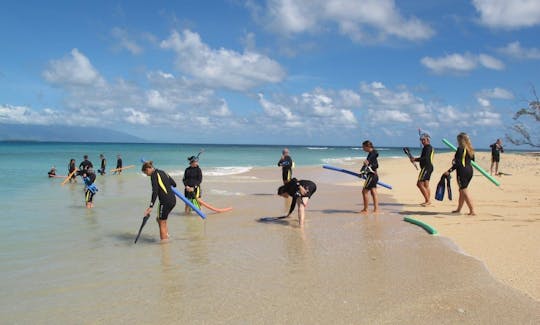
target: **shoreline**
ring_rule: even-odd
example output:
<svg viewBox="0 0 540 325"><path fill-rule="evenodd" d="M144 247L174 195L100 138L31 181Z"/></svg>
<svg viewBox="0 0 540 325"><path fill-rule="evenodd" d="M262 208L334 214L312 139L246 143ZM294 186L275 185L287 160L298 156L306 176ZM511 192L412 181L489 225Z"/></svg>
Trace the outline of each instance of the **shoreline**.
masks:
<svg viewBox="0 0 540 325"><path fill-rule="evenodd" d="M459 253L473 258L481 262L489 273L498 281L525 294L536 301L540 301L540 256L540 250L534 251L534 247L540 247L540 213L536 211L540 203L540 168L538 154L520 153L504 154L501 160L499 171L512 170L511 175L497 176L502 185L498 188L476 170L469 189L477 215L472 217L467 215L467 208L465 205L461 214L451 214L457 204L459 194L454 172L452 177L453 202L446 198L442 201L436 201L433 196L441 174L450 167L453 153L436 153L434 160L435 169L430 180L432 205L425 207L419 205L422 197L416 186L417 172L407 158L380 158L380 180L393 186L393 190L388 190L379 186L380 209L384 212L388 209L384 203L400 204L401 208L399 212L403 217L408 216L428 224L437 230L440 236L451 241L451 247ZM296 167L293 176L299 178L322 177L339 186L359 186L359 182L350 176L336 177L339 173L333 171L323 172L322 165ZM272 167L254 167L243 175L261 175L265 179L269 173L279 177L279 169ZM490 152L476 152L476 162L489 172ZM351 164L335 164L335 166L355 171L360 168L357 161L351 161ZM355 203L360 204L362 200L360 196Z"/></svg>

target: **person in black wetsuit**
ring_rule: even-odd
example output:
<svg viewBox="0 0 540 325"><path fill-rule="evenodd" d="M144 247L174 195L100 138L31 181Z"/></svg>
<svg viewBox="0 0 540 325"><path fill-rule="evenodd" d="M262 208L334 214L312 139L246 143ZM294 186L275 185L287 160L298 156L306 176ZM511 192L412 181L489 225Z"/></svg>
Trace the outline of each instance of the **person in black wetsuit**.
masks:
<svg viewBox="0 0 540 325"><path fill-rule="evenodd" d="M55 166L54 167L53 165L48 173L48 177L50 178L54 178L56 175L56 170Z"/></svg>
<svg viewBox="0 0 540 325"><path fill-rule="evenodd" d="M122 170L121 168L123 167L123 163L122 159L120 155L117 155L117 159L116 170L115 169L114 174L121 174Z"/></svg>
<svg viewBox="0 0 540 325"><path fill-rule="evenodd" d="M304 225L305 213L305 207L307 207L307 204L312 195L316 192L316 185L314 182L307 180L297 180L296 178L292 178L289 182L282 186L278 188L278 195L285 197L285 198L292 197L291 205L288 213L285 217L289 217L294 210L297 203L298 205L298 220L301 227Z"/></svg>
<svg viewBox="0 0 540 325"><path fill-rule="evenodd" d="M96 178L96 174L93 172L92 168L89 168L82 171L83 184L84 183L85 185L85 200L86 208L92 208L94 207L93 198L96 193L98 190L94 183Z"/></svg>
<svg viewBox="0 0 540 325"><path fill-rule="evenodd" d="M190 166L185 169L183 179L183 183L185 187L184 193L185 197L191 201L196 207L199 207L199 202L198 204L197 198L201 197L201 192L200 185L202 182L203 177L202 172L198 164L198 157L192 156L188 158ZM185 212L186 214L191 212L191 209L186 203L185 208Z"/></svg>
<svg viewBox="0 0 540 325"><path fill-rule="evenodd" d="M79 167L79 171L81 174L82 176L82 172L91 168L93 169L93 165L91 161L88 160L88 155L84 155L83 160L80 164Z"/></svg>
<svg viewBox="0 0 540 325"><path fill-rule="evenodd" d="M291 180L292 176L293 161L289 154L289 152L288 148L284 148L282 152L282 156L278 162L278 166L282 167L282 179L284 184L288 183Z"/></svg>
<svg viewBox="0 0 540 325"><path fill-rule="evenodd" d="M367 140L362 143L362 149L368 153L366 160L364 160L360 173L365 175L366 179L362 190L363 202L363 209L359 212L364 214L368 212L368 206L369 200L368 193L372 193L371 194L373 201L373 212L376 213L378 212L378 202L377 187L378 177L377 170L379 166L377 158L378 154L371 141Z"/></svg>
<svg viewBox="0 0 540 325"><path fill-rule="evenodd" d="M452 211L454 213L460 213L464 203L466 203L469 209L469 215L475 215L473 203L467 189L473 175L473 169L471 161L474 161L474 149L472 146L469 136L465 133L460 133L457 137L458 147L454 157L452 167L444 175L449 175L454 170L456 170L457 175L456 179L459 187L459 195L458 206L456 210Z"/></svg>
<svg viewBox="0 0 540 325"><path fill-rule="evenodd" d="M148 161L143 163L141 171L148 176L150 176L152 187L152 193L150 203L144 214L145 216L150 215L155 204L156 198L159 198L158 214L156 219L160 230L160 239L165 240L169 238L167 223L168 216L175 206L176 204L176 197L171 187L176 187L176 183L168 174L161 170L155 168L152 161Z"/></svg>
<svg viewBox="0 0 540 325"><path fill-rule="evenodd" d="M501 139L497 139L495 143L490 145L491 151L491 161L490 174L493 175L493 169L495 166L495 175L499 175L498 169L500 160L500 153L504 152Z"/></svg>
<svg viewBox="0 0 540 325"><path fill-rule="evenodd" d="M106 159L103 154L100 154L101 166L101 168L97 171L102 175L106 174Z"/></svg>
<svg viewBox="0 0 540 325"><path fill-rule="evenodd" d="M426 206L431 204L431 193L429 185L429 180L434 168L433 163L434 150L430 143L430 137L426 132L420 135L420 140L423 146L422 152L420 157L416 158L410 158L411 162L418 161L420 164L421 170L419 174L417 182L417 186L421 192L424 198L424 202L420 205Z"/></svg>
<svg viewBox="0 0 540 325"><path fill-rule="evenodd" d="M69 163L68 166L68 175L70 175L77 169L75 159L71 158ZM69 180L70 184L72 181L76 183L76 177L77 177L76 173L74 173Z"/></svg>

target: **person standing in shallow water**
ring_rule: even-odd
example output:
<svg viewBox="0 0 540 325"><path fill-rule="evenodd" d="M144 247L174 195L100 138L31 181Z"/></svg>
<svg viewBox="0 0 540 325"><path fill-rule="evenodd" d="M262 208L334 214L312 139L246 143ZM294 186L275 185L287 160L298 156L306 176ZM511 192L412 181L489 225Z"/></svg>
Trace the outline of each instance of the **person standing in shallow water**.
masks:
<svg viewBox="0 0 540 325"><path fill-rule="evenodd" d="M420 140L423 146L422 152L420 157L416 158L410 158L411 162L418 161L420 164L421 170L419 174L417 182L417 186L424 197L424 202L420 204L423 206L427 206L431 204L431 193L429 185L430 177L432 173L434 168L433 163L434 150L430 143L430 137L427 133L423 133L420 137Z"/></svg>
<svg viewBox="0 0 540 325"><path fill-rule="evenodd" d="M106 174L106 159L103 154L100 154L101 166L101 168L97 171L102 175Z"/></svg>
<svg viewBox="0 0 540 325"><path fill-rule="evenodd" d="M360 173L365 175L366 177L363 189L362 188L363 204L363 209L359 212L365 215L368 211L369 198L368 194L371 194L373 201L373 212L376 213L378 212L378 202L377 187L378 177L377 170L379 166L377 158L378 158L378 152L374 147L371 141L367 140L362 143L362 149L369 154L364 161Z"/></svg>
<svg viewBox="0 0 540 325"><path fill-rule="evenodd" d="M460 213L464 203L466 203L469 209L469 215L474 216L475 214L473 203L468 191L468 187L473 175L473 169L471 161L474 161L474 149L472 146L469 136L465 133L460 133L457 137L458 147L454 157L452 167L444 174L448 176L453 170L456 170L457 175L456 179L459 187L459 195L458 206L456 210L452 211L454 213Z"/></svg>
<svg viewBox="0 0 540 325"><path fill-rule="evenodd" d="M289 154L289 152L288 148L284 148L282 152L282 156L278 162L278 166L282 167L282 176L283 184L287 183L291 180L292 176L292 170L294 162Z"/></svg>
<svg viewBox="0 0 540 325"><path fill-rule="evenodd" d="M120 155L117 155L117 159L116 170L115 169L114 174L121 174L123 165L123 163L122 159Z"/></svg>
<svg viewBox="0 0 540 325"><path fill-rule="evenodd" d="M156 220L159 226L160 232L160 239L165 240L169 238L167 222L168 216L175 206L176 204L176 198L174 193L171 188L172 186L176 187L176 183L168 174L161 170L155 168L152 161L148 161L143 163L141 170L144 174L150 177L152 188L152 193L149 206L144 213L145 216L150 215L154 206L156 199L159 198L158 213Z"/></svg>
<svg viewBox="0 0 540 325"><path fill-rule="evenodd" d="M200 185L203 179L202 171L198 164L199 158L195 156L188 157L189 167L185 168L183 179L183 183L185 187L184 193L185 197L191 201L196 207L199 207L199 204L197 200L201 196L201 192ZM186 203L185 208L185 212L186 214L191 212L191 209Z"/></svg>

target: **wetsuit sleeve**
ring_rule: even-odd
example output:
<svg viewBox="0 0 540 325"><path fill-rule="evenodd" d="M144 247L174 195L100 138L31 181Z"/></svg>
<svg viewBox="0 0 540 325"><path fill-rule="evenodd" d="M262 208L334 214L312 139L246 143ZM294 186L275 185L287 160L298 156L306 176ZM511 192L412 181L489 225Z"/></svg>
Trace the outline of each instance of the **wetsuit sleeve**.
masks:
<svg viewBox="0 0 540 325"><path fill-rule="evenodd" d="M373 151L368 154L367 159L369 163L369 167L370 165L373 170L379 169L378 168L378 163L377 159L378 155L378 152L374 151Z"/></svg>
<svg viewBox="0 0 540 325"><path fill-rule="evenodd" d="M422 150L421 155L419 158L414 159L414 160L420 162L422 166L423 165L427 162L428 156L428 149L425 145Z"/></svg>
<svg viewBox="0 0 540 325"><path fill-rule="evenodd" d="M159 189L157 181L157 171L155 171L151 176L152 193L151 196L150 207L153 207L154 204L158 195L158 191Z"/></svg>
<svg viewBox="0 0 540 325"><path fill-rule="evenodd" d="M456 169L458 162L462 159L459 157L461 157L463 150L462 148L458 148L455 154L452 164L451 168L447 171L450 173Z"/></svg>
<svg viewBox="0 0 540 325"><path fill-rule="evenodd" d="M196 186L200 186L200 185L202 182L203 177L202 172L203 171L199 168L197 168L197 178L196 176L197 180L196 178L197 183Z"/></svg>
<svg viewBox="0 0 540 325"><path fill-rule="evenodd" d="M281 167L284 160L282 159L280 159L277 164L280 168Z"/></svg>
<svg viewBox="0 0 540 325"><path fill-rule="evenodd" d="M182 177L182 181L185 187L186 185L187 187L187 179L186 177L188 172L188 168L186 168L184 172L183 179Z"/></svg>

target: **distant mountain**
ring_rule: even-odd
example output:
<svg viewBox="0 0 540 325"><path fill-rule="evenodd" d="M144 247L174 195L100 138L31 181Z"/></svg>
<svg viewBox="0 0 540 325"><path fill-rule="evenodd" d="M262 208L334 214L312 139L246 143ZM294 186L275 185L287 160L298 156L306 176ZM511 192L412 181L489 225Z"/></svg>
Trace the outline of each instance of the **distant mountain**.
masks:
<svg viewBox="0 0 540 325"><path fill-rule="evenodd" d="M0 124L0 141L31 141L76 142L146 142L146 140L125 133L104 128L94 127L79 127L60 125L34 125L4 124Z"/></svg>

